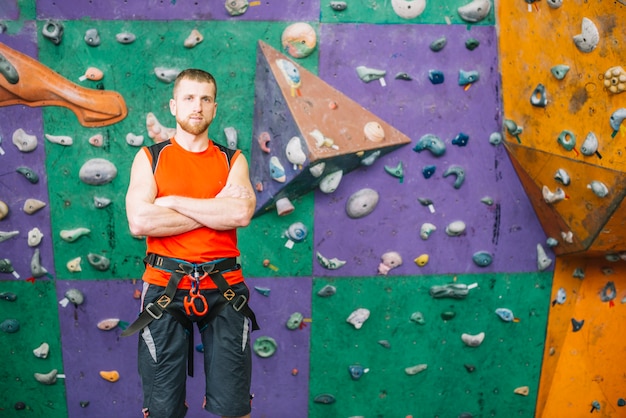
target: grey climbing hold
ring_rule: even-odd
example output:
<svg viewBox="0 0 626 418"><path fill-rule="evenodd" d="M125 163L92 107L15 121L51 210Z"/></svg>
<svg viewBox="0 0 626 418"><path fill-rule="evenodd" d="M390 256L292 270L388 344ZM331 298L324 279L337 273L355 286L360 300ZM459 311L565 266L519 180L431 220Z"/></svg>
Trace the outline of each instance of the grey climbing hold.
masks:
<svg viewBox="0 0 626 418"><path fill-rule="evenodd" d="M287 321L286 326L288 329L293 330L299 329L302 324L303 320L303 315L299 312L295 312L293 313L292 313Z"/></svg>
<svg viewBox="0 0 626 418"><path fill-rule="evenodd" d="M85 183L91 185L101 185L109 183L117 176L117 169L115 165L108 160L101 158L93 158L84 163L79 172L79 178Z"/></svg>
<svg viewBox="0 0 626 418"><path fill-rule="evenodd" d="M358 66L356 69L358 75L361 80L367 83L371 82L371 81L383 78L386 74L385 70L376 69L363 66Z"/></svg>
<svg viewBox="0 0 626 418"><path fill-rule="evenodd" d="M94 206L99 209L100 209L104 208L108 206L112 203L111 199L104 197L98 196L94 196L93 200L94 202Z"/></svg>
<svg viewBox="0 0 626 418"><path fill-rule="evenodd" d="M90 46L94 47L99 46L101 42L99 34L97 29L93 28L91 28L86 31L84 38L85 42Z"/></svg>
<svg viewBox="0 0 626 418"><path fill-rule="evenodd" d="M10 318L5 320L1 323L0 324L0 330L1 330L6 333L14 333L20 330L20 324L18 320Z"/></svg>
<svg viewBox="0 0 626 418"><path fill-rule="evenodd" d="M36 248L31 259L30 265L31 271L32 276L36 278L42 277L49 272L41 265L40 254L40 249Z"/></svg>
<svg viewBox="0 0 626 418"><path fill-rule="evenodd" d="M81 305L84 301L84 297L83 293L79 290L74 288L70 289L68 289L65 293L65 297L72 303L76 305Z"/></svg>
<svg viewBox="0 0 626 418"><path fill-rule="evenodd" d="M0 72L9 83L14 85L19 82L19 75L16 69L10 61L6 59L5 55L0 54Z"/></svg>
<svg viewBox="0 0 626 418"><path fill-rule="evenodd" d="M124 32L116 34L116 41L122 44L128 44L132 43L136 40L136 36L132 33L126 32Z"/></svg>
<svg viewBox="0 0 626 418"><path fill-rule="evenodd" d="M464 299L469 293L469 288L466 284L456 283L450 283L452 284L440 285L435 285L430 287L429 294L434 298L445 298Z"/></svg>
<svg viewBox="0 0 626 418"><path fill-rule="evenodd" d="M36 172L28 167L22 166L21 166L16 169L16 171L24 176L30 183L35 184L39 181L39 177Z"/></svg>
<svg viewBox="0 0 626 418"><path fill-rule="evenodd" d="M429 46L430 49L434 52L438 52L440 51L446 46L447 42L447 38L443 36L433 41Z"/></svg>
<svg viewBox="0 0 626 418"><path fill-rule="evenodd" d="M594 50L598 44L600 39L599 31L593 22L589 18L583 17L582 22L582 29L581 33L574 36L573 40L576 46L581 52L588 53Z"/></svg>
<svg viewBox="0 0 626 418"><path fill-rule="evenodd" d="M106 271L110 266L110 260L106 256L93 253L89 253L87 256L88 261L91 266L100 271Z"/></svg>
<svg viewBox="0 0 626 418"><path fill-rule="evenodd" d="M347 3L344 1L332 1L330 2L330 6L333 10L337 11L341 11L346 10L347 6Z"/></svg>
<svg viewBox="0 0 626 418"><path fill-rule="evenodd" d="M64 30L63 24L55 20L49 19L42 25L42 34L46 39L50 40L53 44L58 45L61 43Z"/></svg>
<svg viewBox="0 0 626 418"><path fill-rule="evenodd" d="M316 396L315 395L314 402L316 403L327 404L331 404L335 402L336 398L331 394L321 394Z"/></svg>
<svg viewBox="0 0 626 418"><path fill-rule="evenodd" d="M465 178L465 170L460 166L456 165L452 165L444 171L443 176L445 178L451 175L455 175L455 180L453 186L456 190L460 188L464 182Z"/></svg>
<svg viewBox="0 0 626 418"><path fill-rule="evenodd" d="M458 8L457 11L460 17L464 20L468 22L475 23L480 21L484 19L489 13L491 8L491 4L490 0L473 0L473 1L465 5Z"/></svg>
<svg viewBox="0 0 626 418"><path fill-rule="evenodd" d="M49 372L44 374L40 373L34 373L34 376L37 381L43 384L50 385L54 384L57 380L58 373L57 369L54 369Z"/></svg>
<svg viewBox="0 0 626 418"><path fill-rule="evenodd" d="M570 68L569 66L562 64L554 66L551 69L551 73L552 73L554 77L560 80L564 79Z"/></svg>
<svg viewBox="0 0 626 418"><path fill-rule="evenodd" d="M333 295L336 293L336 289L333 285L328 284L323 287L317 292L317 295L321 297L328 297Z"/></svg>
<svg viewBox="0 0 626 418"><path fill-rule="evenodd" d="M361 218L368 215L374 211L379 201L379 195L376 190L369 188L363 188L352 194L348 199L346 203L346 212L349 217L353 219Z"/></svg>
<svg viewBox="0 0 626 418"><path fill-rule="evenodd" d="M546 94L546 90L543 84L539 83L533 91L530 98L530 101L533 106L540 107L546 107L548 100Z"/></svg>

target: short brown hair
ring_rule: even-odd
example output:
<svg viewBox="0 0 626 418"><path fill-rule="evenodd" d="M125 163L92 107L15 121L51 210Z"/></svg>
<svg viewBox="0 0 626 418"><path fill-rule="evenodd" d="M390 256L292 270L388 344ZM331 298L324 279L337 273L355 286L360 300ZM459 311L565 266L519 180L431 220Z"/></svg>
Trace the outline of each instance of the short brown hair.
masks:
<svg viewBox="0 0 626 418"><path fill-rule="evenodd" d="M206 82L210 84L213 84L215 92L215 96L217 96L217 84L213 75L206 71L200 69L190 68L186 69L179 73L174 82L173 93L174 97L180 81L184 79L188 79L193 81Z"/></svg>

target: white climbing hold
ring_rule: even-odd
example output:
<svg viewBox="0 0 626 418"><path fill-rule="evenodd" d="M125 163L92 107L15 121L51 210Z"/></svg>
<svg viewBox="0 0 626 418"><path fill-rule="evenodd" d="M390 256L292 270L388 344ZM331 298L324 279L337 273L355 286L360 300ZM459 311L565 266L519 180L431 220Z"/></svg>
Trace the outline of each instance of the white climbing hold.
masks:
<svg viewBox="0 0 626 418"><path fill-rule="evenodd" d="M359 329L363 326L364 322L368 319L370 315L370 311L365 308L359 308L352 312L349 316L346 321L351 324L357 329Z"/></svg>
<svg viewBox="0 0 626 418"><path fill-rule="evenodd" d="M595 25L589 18L583 17L582 22L582 32L574 36L573 39L576 46L581 52L588 53L594 50L598 44L600 39L599 31Z"/></svg>

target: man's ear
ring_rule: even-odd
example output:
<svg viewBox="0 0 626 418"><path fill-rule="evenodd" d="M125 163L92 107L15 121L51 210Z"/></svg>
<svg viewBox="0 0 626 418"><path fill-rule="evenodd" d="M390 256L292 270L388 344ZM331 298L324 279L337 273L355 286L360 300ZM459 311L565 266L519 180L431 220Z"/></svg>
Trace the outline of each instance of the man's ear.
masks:
<svg viewBox="0 0 626 418"><path fill-rule="evenodd" d="M170 99L169 104L170 109L170 113L174 116L176 115L176 103L174 99Z"/></svg>

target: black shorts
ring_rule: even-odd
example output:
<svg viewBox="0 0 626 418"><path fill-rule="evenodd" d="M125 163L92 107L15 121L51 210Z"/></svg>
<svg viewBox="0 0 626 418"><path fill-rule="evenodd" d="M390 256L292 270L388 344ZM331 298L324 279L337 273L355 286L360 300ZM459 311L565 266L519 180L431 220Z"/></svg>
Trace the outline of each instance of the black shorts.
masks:
<svg viewBox="0 0 626 418"><path fill-rule="evenodd" d="M251 367L250 334L251 326L248 318L227 304L205 328L200 330L204 351L204 368L206 381L205 402L205 410L217 415L238 417L249 414L251 410L250 397ZM185 404L188 354L190 339L188 332L172 315L165 313L160 319L154 320L140 332L138 354L138 367L142 382L144 399L143 406L150 418L184 418L187 408ZM145 283L142 298L144 306L155 299L163 293L165 288ZM180 309L183 313L183 299L190 291L179 289L168 309ZM207 301L210 309L222 297L218 290L200 290ZM237 295L244 294L248 299L249 291L244 282L231 286Z"/></svg>

